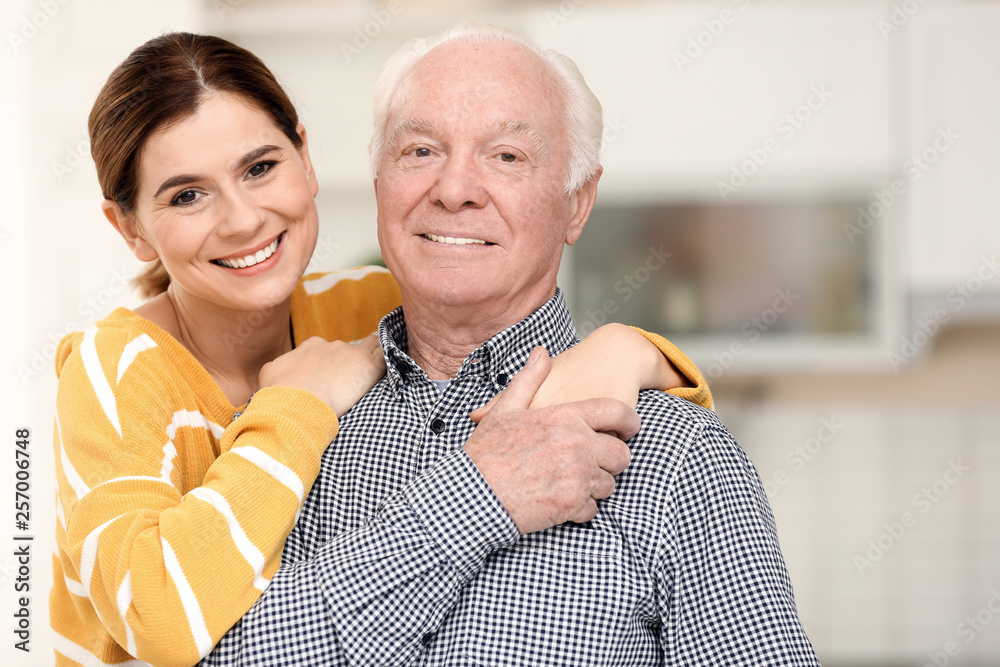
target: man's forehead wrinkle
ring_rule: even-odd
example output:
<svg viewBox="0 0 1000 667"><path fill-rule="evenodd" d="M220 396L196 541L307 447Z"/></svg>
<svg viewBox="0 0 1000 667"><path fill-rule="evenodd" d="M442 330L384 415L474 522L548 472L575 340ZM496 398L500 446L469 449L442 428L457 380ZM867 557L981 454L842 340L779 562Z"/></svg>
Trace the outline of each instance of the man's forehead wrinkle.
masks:
<svg viewBox="0 0 1000 667"><path fill-rule="evenodd" d="M407 133L425 133L439 138L460 126L491 139L503 134L519 135L527 140L539 159L549 160L554 149L561 153L561 144L567 137L564 119L564 91L552 66L538 54L522 45L497 42L480 43L457 41L437 46L419 59L401 81L394 96L385 147L395 154ZM552 109L555 126L551 128L547 117L536 117L539 106ZM492 109L495 115L482 117L483 108Z"/></svg>

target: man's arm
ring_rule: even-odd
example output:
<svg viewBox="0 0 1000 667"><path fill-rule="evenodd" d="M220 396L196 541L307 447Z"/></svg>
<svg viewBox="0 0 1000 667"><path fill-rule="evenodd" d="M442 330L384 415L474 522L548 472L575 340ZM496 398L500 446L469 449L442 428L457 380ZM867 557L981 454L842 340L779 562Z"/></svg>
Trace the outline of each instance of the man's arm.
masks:
<svg viewBox="0 0 1000 667"><path fill-rule="evenodd" d="M819 663L798 618L791 585L779 546L773 516L758 476L747 456L721 425L706 425L699 430L677 474L667 511L667 522L659 549L657 571L659 604L662 620L661 643L666 663L690 665L793 666L818 667Z"/></svg>
<svg viewBox="0 0 1000 667"><path fill-rule="evenodd" d="M607 497L614 488L613 476L624 468L629 458L624 443L604 430L629 439L639 426L637 413L618 401L599 399L532 411L526 409L536 388L548 373L548 355L537 347L528 363L462 449L452 453L381 506L374 517L361 529L337 536L307 560L284 564L256 604L216 647L203 665L272 664L389 665L407 664L423 650L422 638L435 632L460 595L462 588L481 568L490 552L515 542L519 535L573 520L585 521L592 517L596 499Z"/></svg>

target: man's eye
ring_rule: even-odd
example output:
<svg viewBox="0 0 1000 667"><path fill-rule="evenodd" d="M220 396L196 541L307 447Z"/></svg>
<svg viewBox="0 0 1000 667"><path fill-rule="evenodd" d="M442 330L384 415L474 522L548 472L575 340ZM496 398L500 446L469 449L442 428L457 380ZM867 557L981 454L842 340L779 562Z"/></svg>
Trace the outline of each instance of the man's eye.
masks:
<svg viewBox="0 0 1000 667"><path fill-rule="evenodd" d="M500 154L501 160L505 162L516 162L517 157L514 153L505 152Z"/></svg>
<svg viewBox="0 0 1000 667"><path fill-rule="evenodd" d="M201 194L193 190L186 190L177 194L171 201L171 205L188 205L193 203L200 198Z"/></svg>
<svg viewBox="0 0 1000 667"><path fill-rule="evenodd" d="M430 149L426 148L418 148L414 150L414 156L419 157L428 157L431 153Z"/></svg>

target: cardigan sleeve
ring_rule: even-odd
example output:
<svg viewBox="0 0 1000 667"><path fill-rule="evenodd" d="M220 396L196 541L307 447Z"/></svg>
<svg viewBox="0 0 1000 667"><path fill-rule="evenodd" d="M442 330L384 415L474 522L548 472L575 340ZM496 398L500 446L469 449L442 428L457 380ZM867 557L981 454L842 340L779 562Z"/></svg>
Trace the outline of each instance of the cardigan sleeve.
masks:
<svg viewBox="0 0 1000 667"><path fill-rule="evenodd" d="M336 413L310 393L297 389L273 387L259 390L241 416L228 424L218 424L200 410L194 392L153 339L131 328L102 327L70 339L71 351L60 368L55 439L59 500L66 525L58 532L62 571L76 607L92 605L104 628L90 628L89 633L107 633L131 655L154 664L177 665L196 663L253 604L278 568L284 542L317 475L322 453L338 431Z"/></svg>
<svg viewBox="0 0 1000 667"><path fill-rule="evenodd" d="M667 392L708 409L713 409L714 402L711 392L705 379L694 362L689 359L682 351L667 339L655 333L645 331L637 327L632 327L658 348L661 352L687 380L691 383L691 387L678 387L666 389Z"/></svg>

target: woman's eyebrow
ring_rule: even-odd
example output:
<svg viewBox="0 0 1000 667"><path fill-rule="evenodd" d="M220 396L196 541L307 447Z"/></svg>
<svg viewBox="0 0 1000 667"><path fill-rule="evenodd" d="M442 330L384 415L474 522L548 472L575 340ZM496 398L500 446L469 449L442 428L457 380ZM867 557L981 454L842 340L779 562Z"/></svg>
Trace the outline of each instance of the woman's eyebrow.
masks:
<svg viewBox="0 0 1000 667"><path fill-rule="evenodd" d="M196 175L179 175L170 178L163 182L155 192L151 199L155 199L164 191L172 188L203 180L203 177Z"/></svg>
<svg viewBox="0 0 1000 667"><path fill-rule="evenodd" d="M264 145L256 148L250 151L240 158L229 167L233 171L239 171L254 161L267 154L280 149L280 147L273 145ZM204 177L196 174L183 174L169 178L160 185L154 194L152 198L156 199L160 194L166 190L196 182L204 179Z"/></svg>
<svg viewBox="0 0 1000 667"><path fill-rule="evenodd" d="M273 151L280 150L279 146L273 145L264 145L252 150L231 165L230 169L233 171L239 171L254 161L267 154Z"/></svg>

